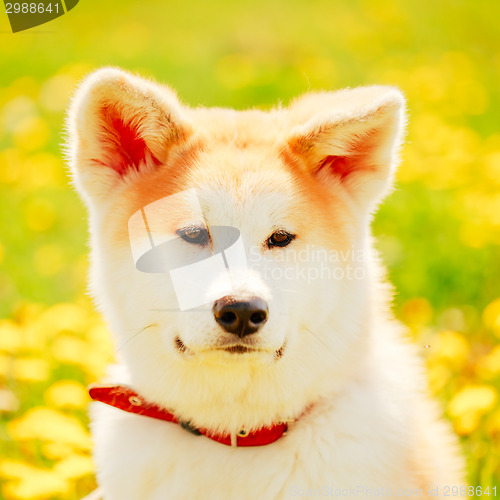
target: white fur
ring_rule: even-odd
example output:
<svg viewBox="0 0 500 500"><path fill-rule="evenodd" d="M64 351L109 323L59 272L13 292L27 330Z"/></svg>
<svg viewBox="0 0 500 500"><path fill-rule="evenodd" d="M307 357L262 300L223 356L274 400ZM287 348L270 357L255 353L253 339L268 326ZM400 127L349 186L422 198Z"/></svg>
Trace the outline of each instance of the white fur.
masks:
<svg viewBox="0 0 500 500"><path fill-rule="evenodd" d="M83 85L70 113L70 156L75 182L89 206L92 243L92 291L117 340L120 363L109 375L114 382L129 384L148 400L172 409L182 419L217 432L237 432L240 428L253 429L291 418L288 434L267 447L232 448L189 433L177 425L127 413L96 403L91 412L98 480L106 500L227 499L275 500L294 497L373 496L391 491L394 496L427 496L430 489L461 484L461 463L454 440L426 392L421 362L388 311L388 293L371 246L368 225L371 211L390 186L403 124L402 97L394 88L374 87L306 96L283 111L234 113L230 111L192 110L179 104L171 92L116 70L101 70ZM129 112L135 121L147 116L137 129L165 168L182 157L182 148L199 140L204 144L180 185L196 189L207 226L225 225L239 228L248 252L257 262L239 274L237 292L261 296L269 302L269 320L251 343L261 351L251 354L232 354L216 349L230 338L215 322L210 309L204 312L159 311L176 307L175 295L162 275L141 273L134 267L128 243L117 236L120 227L126 227L136 184L144 177L156 175L148 155L143 165L121 177L107 164L116 152L109 143L100 161L99 137L107 133L98 114L99 102L106 102L127 122ZM276 153L289 147L298 169L309 169L332 195L324 201L343 209L324 218L310 200L308 174L291 174ZM341 262L320 263L300 258L299 250L345 251L345 240L365 257L357 260L355 252L343 253ZM321 159L329 155L345 157L353 173L343 179L324 171L314 173ZM290 248L270 251L262 245L277 227L298 235ZM309 279L300 270L323 270L359 269L358 279ZM228 276L222 275L211 284L211 294L222 296L230 290ZM175 346L174 338L179 337L189 350L181 354ZM308 222L299 211L311 204ZM150 189L161 192L161 184L152 180ZM284 346L283 356L277 360L274 353ZM254 137L261 126L264 130L258 142Z"/></svg>

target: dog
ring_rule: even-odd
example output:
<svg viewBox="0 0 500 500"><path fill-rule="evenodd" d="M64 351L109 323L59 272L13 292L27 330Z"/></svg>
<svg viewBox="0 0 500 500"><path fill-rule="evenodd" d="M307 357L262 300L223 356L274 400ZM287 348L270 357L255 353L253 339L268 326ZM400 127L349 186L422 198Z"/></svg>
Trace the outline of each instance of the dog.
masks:
<svg viewBox="0 0 500 500"><path fill-rule="evenodd" d="M427 394L423 363L390 311L391 290L373 248L370 227L371 216L392 185L406 122L404 97L399 90L384 85L306 94L284 108L239 111L216 108L191 108L182 104L171 89L115 68L104 68L90 75L78 89L68 112L68 153L73 182L88 208L91 252L90 291L116 339L118 361L103 384L91 387L91 415L98 483L106 500L227 499L273 500L305 496L395 496L446 497L454 486L465 488L458 443L435 402Z"/></svg>

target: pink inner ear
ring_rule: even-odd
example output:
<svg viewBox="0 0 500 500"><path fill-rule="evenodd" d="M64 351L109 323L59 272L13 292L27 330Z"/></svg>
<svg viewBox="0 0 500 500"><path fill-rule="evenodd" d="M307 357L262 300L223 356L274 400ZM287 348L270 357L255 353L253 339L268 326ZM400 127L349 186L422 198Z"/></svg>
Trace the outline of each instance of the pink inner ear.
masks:
<svg viewBox="0 0 500 500"><path fill-rule="evenodd" d="M329 155L325 157L323 161L319 164L318 172L326 170L331 174L338 176L342 180L349 175L353 171L352 158L340 156Z"/></svg>
<svg viewBox="0 0 500 500"><path fill-rule="evenodd" d="M159 163L157 159L152 155L144 139L140 136L139 131L130 124L125 124L121 118L114 117L110 121L110 127L116 134L113 146L113 164L109 165L122 176L131 168L137 171L144 165L147 158L155 164Z"/></svg>

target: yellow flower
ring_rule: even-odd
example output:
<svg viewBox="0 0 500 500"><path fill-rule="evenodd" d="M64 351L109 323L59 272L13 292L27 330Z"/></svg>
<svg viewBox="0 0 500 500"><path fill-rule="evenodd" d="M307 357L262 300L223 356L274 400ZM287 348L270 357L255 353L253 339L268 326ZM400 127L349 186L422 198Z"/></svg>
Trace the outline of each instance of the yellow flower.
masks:
<svg viewBox="0 0 500 500"><path fill-rule="evenodd" d="M401 313L404 321L411 326L417 326L422 325L427 323L431 320L432 316L432 307L428 301L424 298L414 298L409 300L403 304Z"/></svg>
<svg viewBox="0 0 500 500"><path fill-rule="evenodd" d="M47 339L49 332L44 329L40 324L38 320L34 321L31 321L24 325L22 329L22 334L23 348L31 352L36 351L42 352L45 356L47 348Z"/></svg>
<svg viewBox="0 0 500 500"><path fill-rule="evenodd" d="M65 443L83 450L90 450L92 445L90 435L79 420L73 417L52 409L41 407L36 407L29 410L21 417L12 421L7 424L7 431L13 440L27 440L38 439L44 441L48 441Z"/></svg>
<svg viewBox="0 0 500 500"><path fill-rule="evenodd" d="M482 378L490 378L500 373L500 345L498 345L492 349L492 351L485 356L480 359L477 363L477 370Z"/></svg>
<svg viewBox="0 0 500 500"><path fill-rule="evenodd" d="M0 475L9 480L2 489L7 498L11 498L27 500L36 500L57 495L66 494L69 490L70 486L68 480L57 472L30 466L19 461L5 460L0 463Z"/></svg>
<svg viewBox="0 0 500 500"><path fill-rule="evenodd" d="M483 313L483 321L486 327L490 328L495 333L500 337L500 298L497 298L488 305L485 309Z"/></svg>
<svg viewBox="0 0 500 500"><path fill-rule="evenodd" d="M471 433L478 427L480 418L478 414L469 412L454 418L453 423L455 431L460 435L463 436L467 435Z"/></svg>
<svg viewBox="0 0 500 500"><path fill-rule="evenodd" d="M485 168L485 172L488 182L491 182L495 184L500 184L500 152L494 151L485 156L484 161Z"/></svg>
<svg viewBox="0 0 500 500"><path fill-rule="evenodd" d="M49 404L62 408L85 408L90 401L88 395L86 388L81 384L75 381L69 380L62 380L53 384L45 393L45 397Z"/></svg>
<svg viewBox="0 0 500 500"><path fill-rule="evenodd" d="M66 443L56 442L47 442L43 443L41 448L44 456L50 460L57 460L65 458L74 453L74 447Z"/></svg>
<svg viewBox="0 0 500 500"><path fill-rule="evenodd" d="M46 310L40 317L40 321L45 327L55 333L65 330L74 331L85 331L88 325L89 320L93 319L88 310L76 304L68 303L59 303Z"/></svg>
<svg viewBox="0 0 500 500"><path fill-rule="evenodd" d="M431 365L437 362L444 362L449 366L457 368L461 367L467 361L469 354L469 343L463 335L454 331L445 330L438 333L438 335L432 341L429 357L429 362Z"/></svg>
<svg viewBox="0 0 500 500"><path fill-rule="evenodd" d="M61 362L83 366L85 366L88 355L87 354L88 345L83 340L71 335L64 334L57 337L52 346L52 352L55 359Z"/></svg>
<svg viewBox="0 0 500 500"><path fill-rule="evenodd" d="M4 377L5 378L10 378L12 375L13 368L14 364L14 362L13 358L9 355L4 354L0 353L0 376Z"/></svg>
<svg viewBox="0 0 500 500"><path fill-rule="evenodd" d="M5 320L0 320L0 351L15 353L19 351L23 345L21 328L17 324L12 321L8 319L3 319Z"/></svg>
<svg viewBox="0 0 500 500"><path fill-rule="evenodd" d="M486 430L489 435L499 435L500 433L500 408L493 413L493 414L488 417L486 424Z"/></svg>
<svg viewBox="0 0 500 500"><path fill-rule="evenodd" d="M86 331L86 337L93 346L98 347L102 345L103 343L106 344L106 350L108 351L112 350L112 346L110 338L110 333L108 329L104 323L100 319L95 324Z"/></svg>
<svg viewBox="0 0 500 500"><path fill-rule="evenodd" d="M87 455L76 454L72 454L55 465L54 471L66 479L73 480L92 474L94 471L94 465L91 457Z"/></svg>
<svg viewBox="0 0 500 500"><path fill-rule="evenodd" d="M38 382L48 380L50 373L50 366L47 360L38 358L21 358L14 361L13 376L18 380L31 381Z"/></svg>
<svg viewBox="0 0 500 500"><path fill-rule="evenodd" d="M464 388L453 397L448 406L449 413L454 417L469 411L479 412L483 413L487 411L496 403L497 395L495 388L491 386L484 385L480 386L468 386Z"/></svg>
<svg viewBox="0 0 500 500"><path fill-rule="evenodd" d="M483 415L495 405L497 400L497 393L494 387L485 385L477 386L468 386L464 388L454 396L448 405L448 411L454 420L455 427L458 433L463 435L468 434L478 427L480 417Z"/></svg>
<svg viewBox="0 0 500 500"><path fill-rule="evenodd" d="M450 369L440 364L435 364L429 368L428 373L429 387L432 393L436 394L446 386L449 382L451 377L451 373Z"/></svg>
<svg viewBox="0 0 500 500"><path fill-rule="evenodd" d="M464 220L460 227L459 234L461 241L466 245L472 248L481 248L485 246L490 241L491 237L488 230L482 223L478 223L474 220Z"/></svg>
<svg viewBox="0 0 500 500"><path fill-rule="evenodd" d="M86 335L89 343L88 352L85 365L83 368L90 377L95 380L101 378L105 373L106 368L113 360L113 346L109 330L107 328L100 320L97 324L87 330Z"/></svg>

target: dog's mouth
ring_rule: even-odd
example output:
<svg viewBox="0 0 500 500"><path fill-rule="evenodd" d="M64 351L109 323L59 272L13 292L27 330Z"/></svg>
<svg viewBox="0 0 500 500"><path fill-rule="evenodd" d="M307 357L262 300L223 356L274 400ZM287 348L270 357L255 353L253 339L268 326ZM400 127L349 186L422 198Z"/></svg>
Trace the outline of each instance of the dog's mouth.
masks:
<svg viewBox="0 0 500 500"><path fill-rule="evenodd" d="M231 344L229 345L219 346L215 346L204 350L207 351L219 351L226 352L230 354L248 354L269 353L269 350L263 349L241 344ZM176 336L175 341L175 346L177 350L181 353L186 354L194 354L184 343L179 336ZM285 347L285 343L279 349L274 351L274 357L276 360L281 358L283 355Z"/></svg>
<svg viewBox="0 0 500 500"><path fill-rule="evenodd" d="M230 345L232 346L218 347L213 350L220 350L225 351L231 353L236 353L241 354L239 353L258 352L262 350L258 349L257 349L242 345Z"/></svg>

